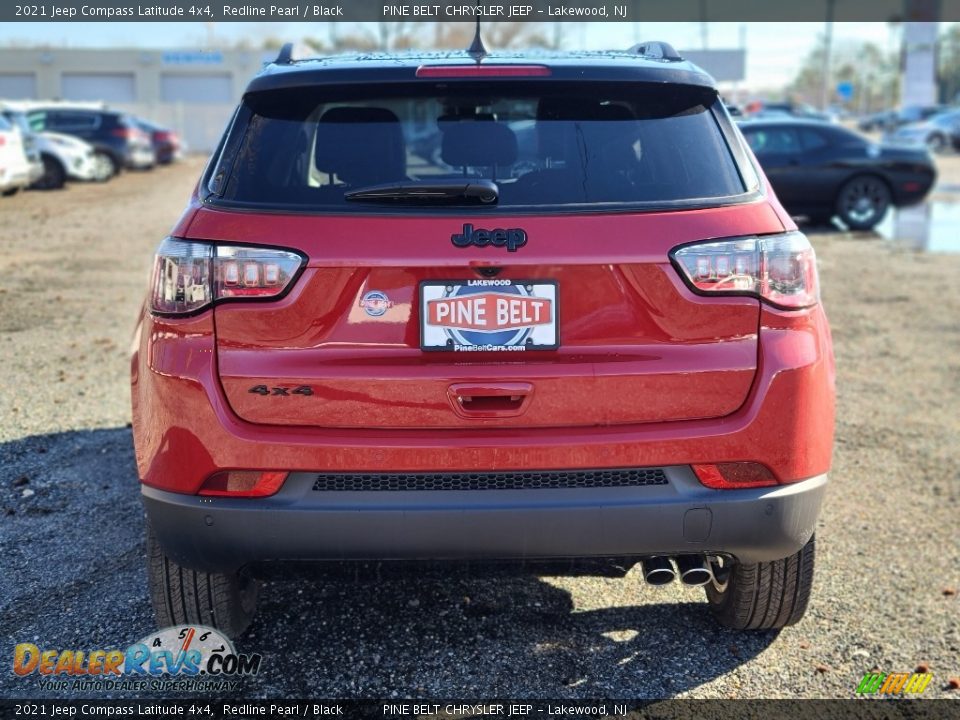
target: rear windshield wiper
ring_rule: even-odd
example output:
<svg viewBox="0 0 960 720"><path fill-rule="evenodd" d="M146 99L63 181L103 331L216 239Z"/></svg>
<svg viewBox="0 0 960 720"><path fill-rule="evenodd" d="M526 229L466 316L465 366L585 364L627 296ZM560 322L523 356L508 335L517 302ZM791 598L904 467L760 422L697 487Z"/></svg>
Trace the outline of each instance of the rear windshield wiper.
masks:
<svg viewBox="0 0 960 720"><path fill-rule="evenodd" d="M435 180L382 184L365 187L346 192L344 198L350 201L386 202L422 204L495 204L499 198L499 189L495 182L487 180L455 180Z"/></svg>

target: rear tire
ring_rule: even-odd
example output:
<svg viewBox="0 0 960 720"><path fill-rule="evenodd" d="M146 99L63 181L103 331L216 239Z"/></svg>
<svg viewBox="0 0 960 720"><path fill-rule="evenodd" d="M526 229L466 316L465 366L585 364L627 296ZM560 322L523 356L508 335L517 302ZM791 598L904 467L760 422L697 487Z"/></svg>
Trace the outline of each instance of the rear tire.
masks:
<svg viewBox="0 0 960 720"><path fill-rule="evenodd" d="M6 190L2 192L2 197L11 197L15 195L20 191L21 187L11 188Z"/></svg>
<svg viewBox="0 0 960 720"><path fill-rule="evenodd" d="M837 202L836 213L850 230L861 231L871 230L883 219L892 202L891 192L885 181L874 175L858 175L845 183L840 189Z"/></svg>
<svg viewBox="0 0 960 720"><path fill-rule="evenodd" d="M796 623L803 617L810 599L814 572L815 540L812 536L805 546L793 556L771 562L751 564L733 563L723 583L715 581L705 587L711 610L720 624L736 630L764 630L779 629Z"/></svg>
<svg viewBox="0 0 960 720"><path fill-rule="evenodd" d="M53 157L47 155L43 155L42 160L44 167L44 173L39 180L35 183L33 187L46 190L55 189L60 189L66 184L66 173L64 168L60 162Z"/></svg>
<svg viewBox="0 0 960 720"><path fill-rule="evenodd" d="M260 583L239 573L205 573L182 567L165 554L148 523L147 534L147 565L150 593L157 623L160 628L185 624L198 624L216 628L231 638L239 637L248 627L255 613Z"/></svg>
<svg viewBox="0 0 960 720"><path fill-rule="evenodd" d="M93 158L94 162L94 180L98 182L104 182L110 179L117 174L119 167L117 163L109 153L102 151L96 151Z"/></svg>
<svg viewBox="0 0 960 720"><path fill-rule="evenodd" d="M935 133L927 139L926 144L931 153L938 154L945 152L948 147L947 137L939 133Z"/></svg>

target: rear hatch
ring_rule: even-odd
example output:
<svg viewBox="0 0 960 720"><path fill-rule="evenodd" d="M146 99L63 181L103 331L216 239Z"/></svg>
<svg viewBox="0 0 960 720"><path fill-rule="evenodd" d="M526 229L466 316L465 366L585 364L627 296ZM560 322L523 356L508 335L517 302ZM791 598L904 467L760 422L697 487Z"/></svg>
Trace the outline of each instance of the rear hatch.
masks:
<svg viewBox="0 0 960 720"><path fill-rule="evenodd" d="M373 97L329 88L293 95L278 91L248 96L212 177L217 195L196 214L187 234L195 239L296 249L306 257L306 268L280 301L223 303L215 308L218 372L228 403L241 418L254 423L339 428L422 428L587 426L658 422L725 416L743 405L757 369L758 301L747 297L701 298L686 288L667 257L676 245L710 238L783 231L782 224L766 201L745 201L747 189L714 115L715 94L702 88L631 86L484 85L473 83L403 86ZM498 200L448 192L410 198L408 185L449 187L457 182L496 188ZM378 197L346 198L347 193L372 189Z"/></svg>

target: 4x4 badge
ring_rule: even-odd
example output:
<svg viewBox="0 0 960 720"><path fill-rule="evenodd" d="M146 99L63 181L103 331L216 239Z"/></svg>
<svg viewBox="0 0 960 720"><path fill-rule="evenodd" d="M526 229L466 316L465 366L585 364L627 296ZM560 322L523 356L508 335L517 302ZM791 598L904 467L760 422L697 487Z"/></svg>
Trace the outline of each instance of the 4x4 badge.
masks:
<svg viewBox="0 0 960 720"><path fill-rule="evenodd" d="M481 248L490 245L498 247L506 247L509 252L515 252L527 243L527 234L523 229L517 228L504 229L498 228L492 230L476 229L470 224L464 224L462 233L451 235L451 241L455 247L465 248L474 245Z"/></svg>

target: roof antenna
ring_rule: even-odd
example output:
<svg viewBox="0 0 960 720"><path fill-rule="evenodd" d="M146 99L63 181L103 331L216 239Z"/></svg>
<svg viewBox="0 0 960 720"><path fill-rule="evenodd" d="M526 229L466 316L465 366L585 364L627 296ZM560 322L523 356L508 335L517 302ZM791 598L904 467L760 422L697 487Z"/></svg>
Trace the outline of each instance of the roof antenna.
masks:
<svg viewBox="0 0 960 720"><path fill-rule="evenodd" d="M468 52L475 60L479 61L488 54L481 37L480 22L479 13L476 18L476 28L474 37ZM479 0L477 0L477 7L479 7Z"/></svg>
<svg viewBox="0 0 960 720"><path fill-rule="evenodd" d="M291 64L292 60L293 46L293 42L287 42L281 48L276 59L274 60L274 64L283 65Z"/></svg>

